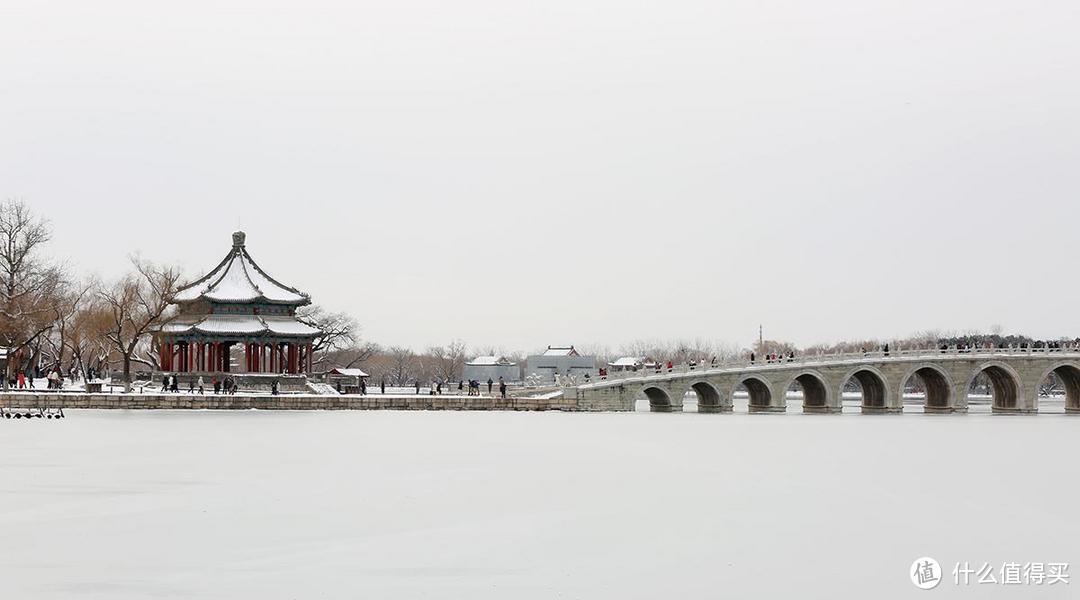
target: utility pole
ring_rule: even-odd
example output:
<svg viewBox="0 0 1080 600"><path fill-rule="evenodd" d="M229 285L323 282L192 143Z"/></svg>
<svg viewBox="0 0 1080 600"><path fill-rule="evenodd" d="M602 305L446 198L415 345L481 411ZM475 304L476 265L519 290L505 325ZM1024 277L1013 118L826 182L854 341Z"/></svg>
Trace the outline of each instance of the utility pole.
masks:
<svg viewBox="0 0 1080 600"><path fill-rule="evenodd" d="M762 325L759 325L759 348L763 348L763 329Z"/></svg>

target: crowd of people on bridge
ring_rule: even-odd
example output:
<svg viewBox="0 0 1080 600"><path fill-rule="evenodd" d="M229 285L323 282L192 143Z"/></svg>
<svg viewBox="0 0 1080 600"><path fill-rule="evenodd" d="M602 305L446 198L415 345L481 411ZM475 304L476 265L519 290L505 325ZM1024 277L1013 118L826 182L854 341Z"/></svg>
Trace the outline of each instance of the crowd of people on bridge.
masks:
<svg viewBox="0 0 1080 600"><path fill-rule="evenodd" d="M778 352L774 351L765 354L765 361L767 364L788 362L793 362L795 359L795 355L794 351L789 351L786 357L783 352ZM751 351L749 354L749 360L750 364L756 364L757 360L757 356L755 352Z"/></svg>

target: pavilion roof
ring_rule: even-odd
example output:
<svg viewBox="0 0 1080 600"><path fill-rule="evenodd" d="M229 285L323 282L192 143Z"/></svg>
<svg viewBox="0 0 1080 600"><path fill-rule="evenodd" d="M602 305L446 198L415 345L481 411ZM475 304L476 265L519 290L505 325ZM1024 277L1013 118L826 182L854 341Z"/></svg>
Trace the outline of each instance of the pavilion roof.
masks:
<svg viewBox="0 0 1080 600"><path fill-rule="evenodd" d="M274 304L303 305L310 303L310 297L296 289L282 284L270 276L257 265L245 248L246 233L239 231L233 234L233 247L223 260L215 268L202 278L180 289L173 297L173 302L182 303L204 299L221 303L249 303L262 302Z"/></svg>
<svg viewBox="0 0 1080 600"><path fill-rule="evenodd" d="M321 333L319 329L306 324L291 316L247 315L233 315L212 314L192 317L179 317L161 327L161 333L172 335L189 335L193 334L214 335L268 336L289 337L314 337Z"/></svg>

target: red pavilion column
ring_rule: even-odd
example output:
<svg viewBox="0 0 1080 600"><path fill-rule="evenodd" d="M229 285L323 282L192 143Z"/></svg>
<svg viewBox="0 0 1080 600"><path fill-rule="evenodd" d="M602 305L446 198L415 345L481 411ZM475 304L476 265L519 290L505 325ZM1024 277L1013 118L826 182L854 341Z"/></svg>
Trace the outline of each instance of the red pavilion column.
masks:
<svg viewBox="0 0 1080 600"><path fill-rule="evenodd" d="M306 372L310 374L312 372L313 364L313 344L309 343L307 346L307 363Z"/></svg>

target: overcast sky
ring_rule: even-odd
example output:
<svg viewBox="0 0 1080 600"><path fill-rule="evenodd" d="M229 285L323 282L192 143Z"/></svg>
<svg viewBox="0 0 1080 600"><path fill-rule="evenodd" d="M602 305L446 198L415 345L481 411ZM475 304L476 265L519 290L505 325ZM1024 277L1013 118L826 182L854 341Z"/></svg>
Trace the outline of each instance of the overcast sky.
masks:
<svg viewBox="0 0 1080 600"><path fill-rule="evenodd" d="M1038 336L1078 335L1080 230L1080 3L1073 1L629 1L625 0L305 2L7 2L0 3L0 197L21 199L53 220L53 252L88 273L116 276L132 251L200 276L226 253L239 223L260 266L330 309L350 311L372 341L421 347L459 337L470 344L530 350L550 344L619 344L639 338L705 338L750 344L762 323L767 336L803 344L859 337L904 335L922 329L1003 328Z"/></svg>

